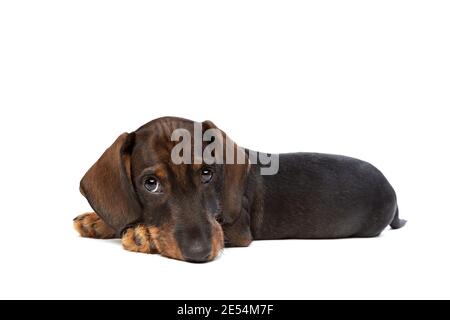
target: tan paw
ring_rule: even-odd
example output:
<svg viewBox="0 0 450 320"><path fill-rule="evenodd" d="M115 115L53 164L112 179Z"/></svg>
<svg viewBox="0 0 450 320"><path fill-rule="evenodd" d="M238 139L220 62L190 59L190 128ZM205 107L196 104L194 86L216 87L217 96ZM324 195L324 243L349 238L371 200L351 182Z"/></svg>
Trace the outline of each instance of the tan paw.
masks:
<svg viewBox="0 0 450 320"><path fill-rule="evenodd" d="M74 227L79 233L83 237L102 239L109 239L116 238L115 231L111 228L95 213L87 213L80 215L74 219Z"/></svg>
<svg viewBox="0 0 450 320"><path fill-rule="evenodd" d="M154 254L159 252L158 251L153 240L152 239L151 234L149 228L143 225L137 225L139 226L132 227L128 229L123 233L122 238L122 244L124 249L135 252L148 253Z"/></svg>

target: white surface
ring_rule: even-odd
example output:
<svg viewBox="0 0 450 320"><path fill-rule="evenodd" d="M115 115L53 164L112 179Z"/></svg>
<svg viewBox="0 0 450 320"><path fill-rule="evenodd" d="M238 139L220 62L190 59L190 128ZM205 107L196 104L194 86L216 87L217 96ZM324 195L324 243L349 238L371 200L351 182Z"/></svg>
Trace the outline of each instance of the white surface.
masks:
<svg viewBox="0 0 450 320"><path fill-rule="evenodd" d="M449 166L450 48L450 9L447 1L315 1L311 2L287 1L166 1L150 4L145 1L4 1L0 3L0 99L1 167L0 298L386 298L450 298L449 211ZM122 131L131 131L147 121L162 115L174 115L200 120L211 119L241 145L268 152L313 151L343 154L369 160L385 173L397 191L401 216L409 220L407 227L397 231L386 231L380 238L331 241L259 241L244 249L227 249L218 261L202 265L188 264L159 257L125 252L116 241L80 239L72 228L72 218L90 208L78 191L78 181L88 168Z"/></svg>

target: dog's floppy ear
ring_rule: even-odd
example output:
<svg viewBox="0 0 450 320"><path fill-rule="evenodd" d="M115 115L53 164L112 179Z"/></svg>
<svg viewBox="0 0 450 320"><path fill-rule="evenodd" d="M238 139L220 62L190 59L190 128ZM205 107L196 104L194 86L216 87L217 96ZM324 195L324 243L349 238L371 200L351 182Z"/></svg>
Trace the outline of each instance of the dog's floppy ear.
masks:
<svg viewBox="0 0 450 320"><path fill-rule="evenodd" d="M211 121L208 120L203 122L203 132L209 129L216 129L220 131L222 135L223 146L224 168L223 196L222 200L223 222L225 224L232 224L237 221L240 217L242 209L242 202L245 190L247 174L249 167L249 161L244 149L240 147ZM230 151L234 158L233 164L226 164L226 158L230 156ZM241 159L241 163L237 163L237 159Z"/></svg>
<svg viewBox="0 0 450 320"><path fill-rule="evenodd" d="M88 171L82 179L80 185L80 190L97 214L111 227L119 234L125 226L139 220L141 213L141 209L131 181L130 168L131 152L134 144L135 134L122 133L117 139L104 153L100 158Z"/></svg>

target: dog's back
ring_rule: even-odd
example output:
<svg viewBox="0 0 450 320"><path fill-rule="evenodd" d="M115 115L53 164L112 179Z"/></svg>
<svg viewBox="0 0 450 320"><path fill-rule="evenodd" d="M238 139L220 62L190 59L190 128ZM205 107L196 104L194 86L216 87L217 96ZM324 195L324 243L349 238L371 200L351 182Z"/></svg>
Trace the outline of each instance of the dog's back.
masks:
<svg viewBox="0 0 450 320"><path fill-rule="evenodd" d="M313 153L291 153L280 155L279 173L271 176L260 176L264 193L261 216L262 221L254 236L259 239L302 238L324 238L369 237L376 236L391 223L395 224L394 220L397 210L397 204L395 192L383 174L371 164L357 159L343 156Z"/></svg>

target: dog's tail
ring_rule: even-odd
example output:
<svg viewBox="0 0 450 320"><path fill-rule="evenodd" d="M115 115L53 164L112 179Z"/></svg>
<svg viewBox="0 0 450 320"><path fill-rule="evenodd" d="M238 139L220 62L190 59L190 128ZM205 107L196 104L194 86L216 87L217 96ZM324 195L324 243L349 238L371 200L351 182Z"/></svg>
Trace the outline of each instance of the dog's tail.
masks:
<svg viewBox="0 0 450 320"><path fill-rule="evenodd" d="M399 229L403 227L407 222L407 220L400 219L399 216L399 211L397 206L397 208L394 217L391 223L390 222L390 227L393 229Z"/></svg>

